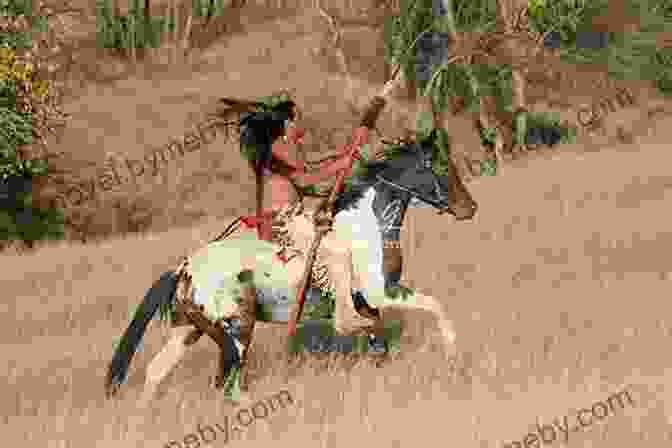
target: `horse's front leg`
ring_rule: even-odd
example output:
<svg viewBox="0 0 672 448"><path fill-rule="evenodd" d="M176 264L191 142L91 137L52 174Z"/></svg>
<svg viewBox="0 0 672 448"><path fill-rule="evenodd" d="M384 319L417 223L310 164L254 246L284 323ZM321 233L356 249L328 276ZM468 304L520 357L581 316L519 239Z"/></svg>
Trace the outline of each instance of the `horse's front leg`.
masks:
<svg viewBox="0 0 672 448"><path fill-rule="evenodd" d="M404 297L413 294L413 290L400 284L403 270L403 258L400 240L383 239L383 265L382 267L384 279L385 291L386 296L393 298Z"/></svg>

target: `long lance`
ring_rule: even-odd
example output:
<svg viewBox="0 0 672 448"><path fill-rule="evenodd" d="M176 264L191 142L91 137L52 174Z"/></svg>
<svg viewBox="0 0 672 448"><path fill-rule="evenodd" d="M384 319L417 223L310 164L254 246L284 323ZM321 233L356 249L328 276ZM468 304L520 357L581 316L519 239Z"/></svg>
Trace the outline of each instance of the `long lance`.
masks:
<svg viewBox="0 0 672 448"><path fill-rule="evenodd" d="M330 230L323 228L317 230L309 251L304 270L298 290L297 299L297 304L292 317L288 323L288 333L290 337L295 335L298 322L301 317L305 300L305 291L309 282L319 246L323 237ZM375 96L369 104L360 123L360 127L374 128L376 120L387 102L385 98L389 95L395 86L399 70L397 69L393 75L391 80L387 82L380 95ZM333 207L338 193L342 188L346 174L351 168L343 170L339 173L335 184L330 194L325 203L322 204L317 208L327 210L333 215ZM351 167L355 159L359 157L359 147L362 142L357 139L353 139L347 146L347 152L349 160L349 167Z"/></svg>
<svg viewBox="0 0 672 448"><path fill-rule="evenodd" d="M312 268L314 264L319 246L322 239L329 230L321 227L316 233L309 251L300 285L298 289L297 302L297 306L295 310L294 315L288 324L288 331L290 336L294 335L296 331L296 326L301 317L305 300L305 292L312 272ZM345 175L347 170L342 170L339 174L330 195L327 199L326 210L333 210L333 205L336 199L337 194L343 186ZM348 146L348 157L351 166L358 153L358 145L353 142Z"/></svg>

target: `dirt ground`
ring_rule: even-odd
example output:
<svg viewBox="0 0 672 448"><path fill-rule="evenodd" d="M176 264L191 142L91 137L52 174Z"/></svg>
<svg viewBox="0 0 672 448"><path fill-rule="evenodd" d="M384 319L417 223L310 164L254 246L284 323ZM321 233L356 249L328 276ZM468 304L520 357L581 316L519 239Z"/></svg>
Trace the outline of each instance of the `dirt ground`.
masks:
<svg viewBox="0 0 672 448"><path fill-rule="evenodd" d="M605 127L557 150L542 149L509 163L498 176L473 178L468 185L480 208L473 222L456 223L429 210L412 210L403 233L407 282L442 300L457 329L458 356L447 360L434 321L423 313L400 315L407 325L402 357L383 366L330 364L317 360L288 366L281 344L285 328L261 327L252 354L252 395L260 400L287 389L295 403L231 436L241 446L346 446L405 447L418 442L466 447L517 447L536 427L592 409L592 424L569 434L569 445L579 447L668 447L672 438L672 367L661 353L672 337L672 325L664 297L672 277L672 236L666 227L672 182L666 123L667 104L638 83L630 83L637 104L605 113ZM239 213L250 211L254 185L233 141L216 140L165 164L154 175L148 158L145 173L71 210L89 244L65 242L49 245L32 254L0 253L4 300L0 304L0 339L4 342L0 389L3 442L9 445L44 447L150 447L205 446L185 437L201 425L221 424L240 410L218 398L208 384L216 365L216 347L203 337L164 385L152 410L135 409L148 362L160 349L168 332L153 322L118 400L105 401L102 385L115 340L128 325L129 315L158 274L175 267L178 258L201 246ZM355 120L343 100L345 84L326 41L330 38L322 18L307 6L297 14L253 4L236 19L239 27L216 39L187 65L139 67L134 75L119 70L118 81L83 79L65 107L73 119L56 147L65 154L60 164L85 180L99 175L107 156L119 162L141 159L201 121L221 95L249 98L292 87L310 120L310 152L344 142ZM375 30L360 28L345 32L346 47L356 79L357 98L363 104L384 82ZM591 74L573 74L576 86L540 82L538 95L550 92L573 106L562 112L565 119L576 121L576 108L608 95L612 86L588 86ZM400 99L389 105L381 120L382 133L393 137L412 123L415 106ZM478 147L465 117L451 117L448 127L460 154L468 155ZM634 402L599 415L597 404L626 389ZM224 446L221 436L211 446Z"/></svg>

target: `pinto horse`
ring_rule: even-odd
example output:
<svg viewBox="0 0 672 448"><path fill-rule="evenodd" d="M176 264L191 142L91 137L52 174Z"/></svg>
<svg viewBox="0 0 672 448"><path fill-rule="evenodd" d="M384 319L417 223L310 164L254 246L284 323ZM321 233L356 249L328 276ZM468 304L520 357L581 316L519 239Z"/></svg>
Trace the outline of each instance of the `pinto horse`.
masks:
<svg viewBox="0 0 672 448"><path fill-rule="evenodd" d="M386 241L398 241L407 207L419 204L435 208L441 213L449 212L459 220L472 218L476 210L476 204L462 182L453 163L449 161L448 170L439 176L432 168L432 148L415 143L402 144L394 157L380 160L369 160L352 176L350 187L338 193L335 205L334 229L351 237L354 270L363 274L366 299L375 304L383 321L387 306L429 311L436 316L443 340L447 348L455 346L455 332L440 303L433 297L415 292L404 299L391 298L384 293L385 281L383 273L383 246ZM221 304L241 299L232 292L239 294L244 287L242 277L253 278L253 292L249 298L256 310L256 322L289 322L291 306L296 302L285 267L274 259L274 249L271 243L259 239L251 232L240 232L220 241L213 241L190 257L189 301L200 305L210 320L222 319ZM174 305L184 277L179 269L164 273L147 292L117 347L109 367L105 385L107 397L114 395L126 379L129 366L149 322L161 307ZM203 333L195 325L173 328L173 336L147 368L146 394L152 395L159 384L184 356L187 347L195 342ZM219 336L207 332L221 348L220 371L230 370L231 366L244 366L252 335L242 338L234 325L219 325ZM256 258L256 272L242 268L241 258L250 254ZM319 297L321 292L311 288L306 294Z"/></svg>

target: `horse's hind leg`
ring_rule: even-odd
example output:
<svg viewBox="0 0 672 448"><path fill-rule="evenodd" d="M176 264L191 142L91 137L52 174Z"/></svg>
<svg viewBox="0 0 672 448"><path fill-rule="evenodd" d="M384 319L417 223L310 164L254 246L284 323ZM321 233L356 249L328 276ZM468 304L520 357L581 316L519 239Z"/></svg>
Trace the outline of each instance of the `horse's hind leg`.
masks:
<svg viewBox="0 0 672 448"><path fill-rule="evenodd" d="M146 381L141 402L145 405L149 403L154 397L159 385L176 365L180 362L186 352L186 348L196 342L202 334L202 332L190 325L171 328L171 337L162 350L156 355L147 368L146 377Z"/></svg>

